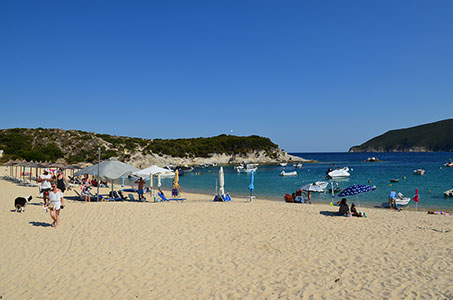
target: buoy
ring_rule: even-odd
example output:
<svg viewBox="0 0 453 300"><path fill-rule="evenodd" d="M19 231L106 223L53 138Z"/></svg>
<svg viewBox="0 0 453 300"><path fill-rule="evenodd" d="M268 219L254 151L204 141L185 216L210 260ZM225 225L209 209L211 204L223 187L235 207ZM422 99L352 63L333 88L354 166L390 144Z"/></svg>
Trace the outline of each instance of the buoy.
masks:
<svg viewBox="0 0 453 300"><path fill-rule="evenodd" d="M429 190L429 193L431 193L431 190Z"/></svg>
<svg viewBox="0 0 453 300"><path fill-rule="evenodd" d="M389 186L392 186L392 184L389 184Z"/></svg>
<svg viewBox="0 0 453 300"><path fill-rule="evenodd" d="M402 177L405 179L406 179L406 176Z"/></svg>

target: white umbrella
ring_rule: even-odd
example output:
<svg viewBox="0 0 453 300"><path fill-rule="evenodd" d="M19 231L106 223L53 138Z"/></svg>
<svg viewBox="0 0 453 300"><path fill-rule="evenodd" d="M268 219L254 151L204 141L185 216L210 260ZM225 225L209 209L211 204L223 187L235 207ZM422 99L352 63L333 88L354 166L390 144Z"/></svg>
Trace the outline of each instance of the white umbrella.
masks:
<svg viewBox="0 0 453 300"><path fill-rule="evenodd" d="M221 195L225 194L224 187L224 174L223 167L220 167L219 174L219 192Z"/></svg>
<svg viewBox="0 0 453 300"><path fill-rule="evenodd" d="M164 176L175 176L175 173L172 171L168 169L162 168L155 165L153 165L149 167L142 170L138 170L132 173L134 175L148 178L149 177L147 176L160 174Z"/></svg>
<svg viewBox="0 0 453 300"><path fill-rule="evenodd" d="M119 161L113 160L109 160L100 163L80 170L74 173L74 176L78 176L86 174L97 176L101 178L112 180L118 179L123 176L127 176L133 172L140 170L137 168ZM98 172L98 166L99 168L99 175Z"/></svg>
<svg viewBox="0 0 453 300"><path fill-rule="evenodd" d="M317 192L324 192L324 190L319 186L314 183L310 183L312 184L307 184L301 187L300 189L304 191Z"/></svg>

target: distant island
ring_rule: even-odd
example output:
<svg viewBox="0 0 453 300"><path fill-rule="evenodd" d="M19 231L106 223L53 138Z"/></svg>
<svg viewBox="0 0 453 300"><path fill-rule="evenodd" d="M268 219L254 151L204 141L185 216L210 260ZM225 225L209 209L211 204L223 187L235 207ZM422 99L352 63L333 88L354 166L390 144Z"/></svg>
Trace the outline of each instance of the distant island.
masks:
<svg viewBox="0 0 453 300"><path fill-rule="evenodd" d="M449 152L453 151L453 118L436 122L403 129L391 130L364 143L358 146L354 146L349 149L349 152Z"/></svg>
<svg viewBox="0 0 453 300"><path fill-rule="evenodd" d="M19 128L0 130L0 148L3 152L0 162L4 162L8 160L45 161L58 162L70 164L92 162L96 162L98 158L98 148L101 148L101 160L116 159L138 166L147 166L154 164L163 166L171 164L177 165L224 164L251 163L273 163L285 161L304 161L304 159L290 155L281 149L268 138L253 135L245 137L226 135L204 138L170 139L145 139L133 137L115 136L104 134L74 130L35 128L37 129Z"/></svg>

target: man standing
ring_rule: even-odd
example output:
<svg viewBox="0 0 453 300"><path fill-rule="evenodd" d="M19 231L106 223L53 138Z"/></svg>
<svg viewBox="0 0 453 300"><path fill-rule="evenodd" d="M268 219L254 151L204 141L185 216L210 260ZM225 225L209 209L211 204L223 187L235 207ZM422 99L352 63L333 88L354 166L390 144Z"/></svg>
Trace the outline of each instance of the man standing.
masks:
<svg viewBox="0 0 453 300"><path fill-rule="evenodd" d="M396 195L397 195L395 191L392 190L389 195L389 208L391 209L395 208Z"/></svg>
<svg viewBox="0 0 453 300"><path fill-rule="evenodd" d="M49 170L47 169L46 168L40 176L39 175L38 182L42 183L41 184L41 191L43 195L44 204L44 208L47 208L48 202L48 194L51 188L51 185L52 177L49 173Z"/></svg>
<svg viewBox="0 0 453 300"><path fill-rule="evenodd" d="M134 182L138 184L138 195L140 202L144 197L143 198L144 191L144 186L145 182L141 176L137 181Z"/></svg>

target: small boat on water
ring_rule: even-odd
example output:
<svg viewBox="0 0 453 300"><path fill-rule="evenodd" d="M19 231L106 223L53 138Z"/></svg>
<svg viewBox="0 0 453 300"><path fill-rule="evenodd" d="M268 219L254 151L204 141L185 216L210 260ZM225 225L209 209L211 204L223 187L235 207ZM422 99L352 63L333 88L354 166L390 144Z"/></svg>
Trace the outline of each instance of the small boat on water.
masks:
<svg viewBox="0 0 453 300"><path fill-rule="evenodd" d="M281 162L283 163L279 163L280 166L285 167L289 164L285 162Z"/></svg>
<svg viewBox="0 0 453 300"><path fill-rule="evenodd" d="M350 176L349 169L348 167L344 167L344 168L333 169L329 169L327 172L327 176L331 178L335 178L348 177Z"/></svg>
<svg viewBox="0 0 453 300"><path fill-rule="evenodd" d="M369 157L364 161L367 162L380 162L381 160L375 157Z"/></svg>
<svg viewBox="0 0 453 300"><path fill-rule="evenodd" d="M423 175L425 174L425 170L423 169L417 169L413 171L413 174L416 175Z"/></svg>
<svg viewBox="0 0 453 300"><path fill-rule="evenodd" d="M398 181L400 180L396 178L394 179L393 179L388 180L392 183L400 182Z"/></svg>
<svg viewBox="0 0 453 300"><path fill-rule="evenodd" d="M282 171L280 174L280 176L297 176L297 171L288 172Z"/></svg>
<svg viewBox="0 0 453 300"><path fill-rule="evenodd" d="M444 164L444 167L453 167L453 162L451 159L450 161Z"/></svg>
<svg viewBox="0 0 453 300"><path fill-rule="evenodd" d="M303 164L301 163L296 164L292 165L296 168L302 168L303 166Z"/></svg>
<svg viewBox="0 0 453 300"><path fill-rule="evenodd" d="M248 173L255 172L257 169L258 164L246 164L245 166L242 164L236 167L235 168L238 174L239 173Z"/></svg>
<svg viewBox="0 0 453 300"><path fill-rule="evenodd" d="M451 190L448 190L444 192L444 197L452 198L453 196L453 189L449 189Z"/></svg>
<svg viewBox="0 0 453 300"><path fill-rule="evenodd" d="M403 194L399 192L395 200L395 205L398 206L404 206L408 205L411 199L408 197L404 197L404 195Z"/></svg>

